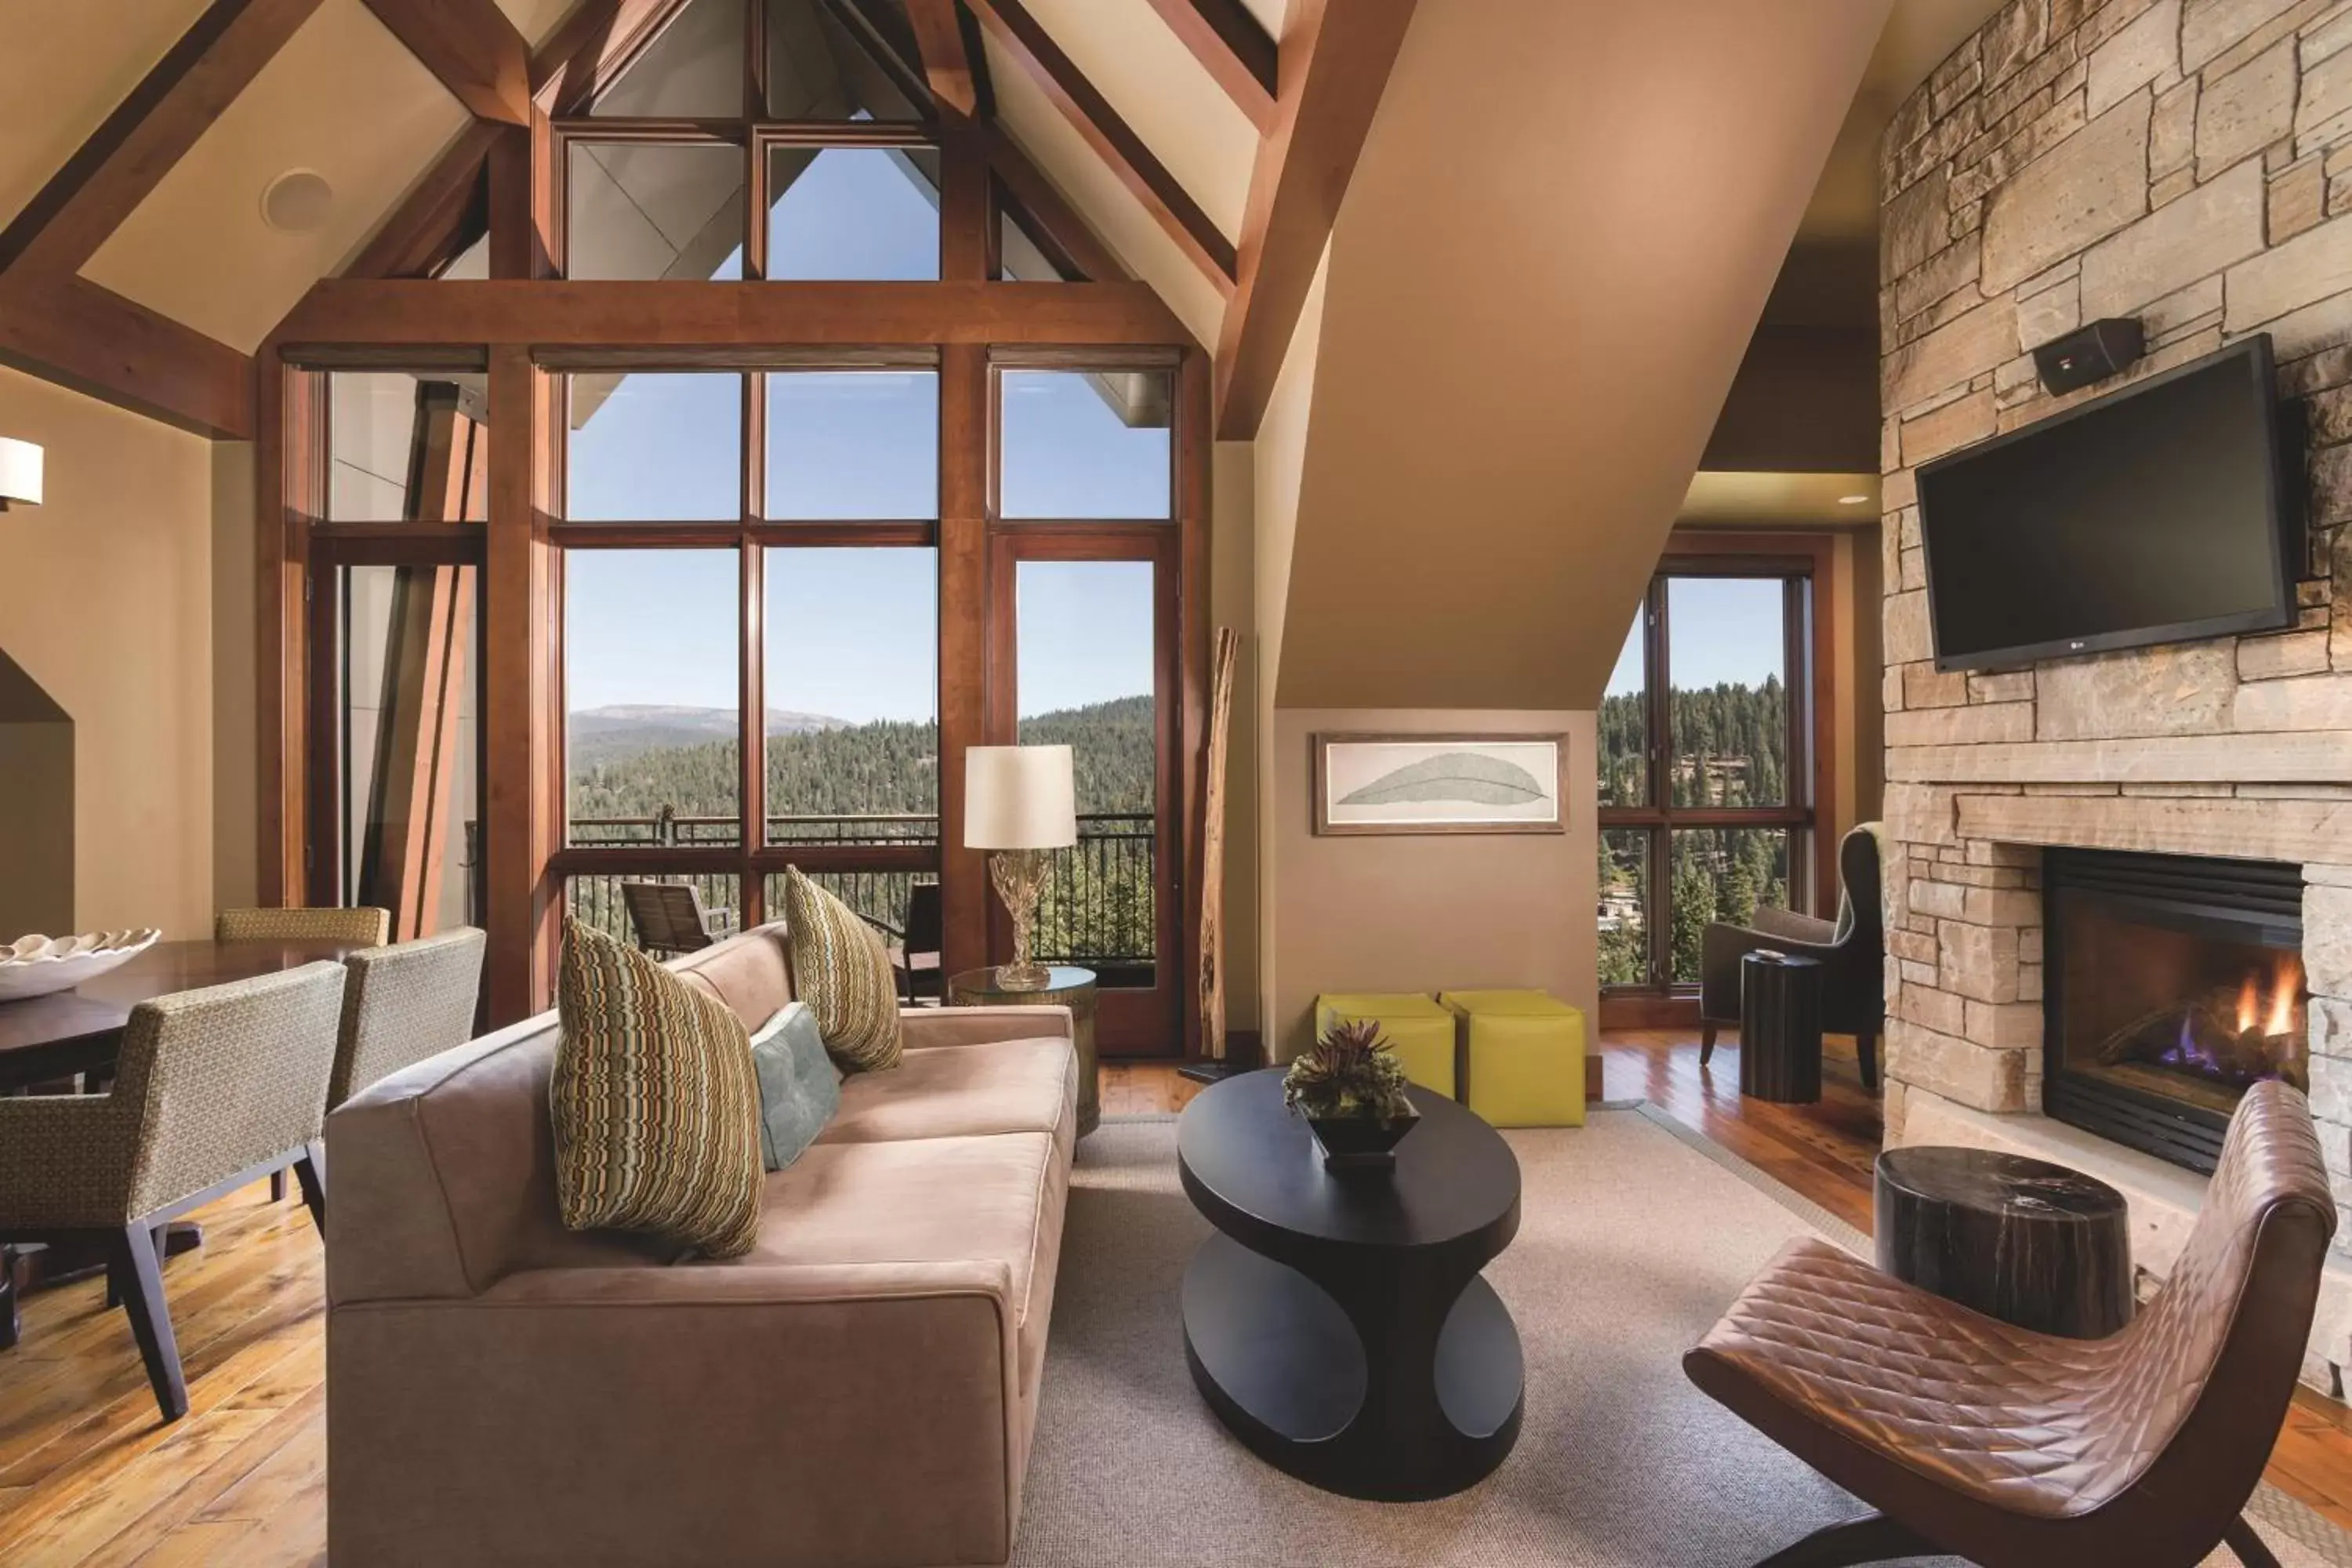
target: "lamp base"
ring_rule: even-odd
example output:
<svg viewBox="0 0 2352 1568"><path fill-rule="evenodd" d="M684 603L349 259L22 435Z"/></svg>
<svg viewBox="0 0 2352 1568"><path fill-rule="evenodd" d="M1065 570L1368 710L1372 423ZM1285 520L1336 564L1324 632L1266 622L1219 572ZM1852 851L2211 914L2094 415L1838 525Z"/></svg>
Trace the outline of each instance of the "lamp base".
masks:
<svg viewBox="0 0 2352 1568"><path fill-rule="evenodd" d="M1000 992L1037 991L1048 988L1051 983L1050 970L1044 965L1029 964L1000 964L995 971L995 984Z"/></svg>

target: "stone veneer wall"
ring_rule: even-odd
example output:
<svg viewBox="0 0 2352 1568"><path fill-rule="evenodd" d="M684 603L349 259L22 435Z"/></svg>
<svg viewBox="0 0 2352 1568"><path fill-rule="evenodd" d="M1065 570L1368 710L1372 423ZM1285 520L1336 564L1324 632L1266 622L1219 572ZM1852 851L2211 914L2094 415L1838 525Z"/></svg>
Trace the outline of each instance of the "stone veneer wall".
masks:
<svg viewBox="0 0 2352 1568"><path fill-rule="evenodd" d="M2313 1092L2341 1206L2352 1194L2352 0L2013 0L1937 69L1898 111L1881 149L1887 818L1899 848L1888 871L1888 1138L1931 1096L1995 1113L2040 1109L2042 964L2038 846L2070 845L2280 859L2306 866L2305 956L2312 1003ZM2090 319L2138 315L2149 332L2141 375L2190 360L2258 330L2274 336L2284 392L2308 400L2311 544L2295 629L1986 673L1937 673L1932 663L1913 470L1922 462L2113 388L2053 398L2041 391L2028 350Z"/></svg>

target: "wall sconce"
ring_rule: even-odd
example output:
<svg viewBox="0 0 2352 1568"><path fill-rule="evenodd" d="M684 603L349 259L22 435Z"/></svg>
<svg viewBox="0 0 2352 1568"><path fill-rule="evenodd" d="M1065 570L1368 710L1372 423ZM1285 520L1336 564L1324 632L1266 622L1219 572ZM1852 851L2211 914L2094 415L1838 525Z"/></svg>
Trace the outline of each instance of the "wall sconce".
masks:
<svg viewBox="0 0 2352 1568"><path fill-rule="evenodd" d="M14 505L40 505L43 499L44 451L40 446L23 440L0 437L0 511L6 511Z"/></svg>

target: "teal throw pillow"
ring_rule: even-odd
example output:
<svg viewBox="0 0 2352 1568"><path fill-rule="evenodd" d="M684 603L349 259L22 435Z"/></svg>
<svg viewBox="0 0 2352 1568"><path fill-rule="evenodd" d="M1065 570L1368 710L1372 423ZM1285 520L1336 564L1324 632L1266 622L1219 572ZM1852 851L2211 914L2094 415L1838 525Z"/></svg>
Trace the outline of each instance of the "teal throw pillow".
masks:
<svg viewBox="0 0 2352 1568"><path fill-rule="evenodd" d="M771 1173L786 1168L817 1137L840 1105L840 1081L811 1011L803 1002L790 1002L750 1037L760 1091L763 1167Z"/></svg>

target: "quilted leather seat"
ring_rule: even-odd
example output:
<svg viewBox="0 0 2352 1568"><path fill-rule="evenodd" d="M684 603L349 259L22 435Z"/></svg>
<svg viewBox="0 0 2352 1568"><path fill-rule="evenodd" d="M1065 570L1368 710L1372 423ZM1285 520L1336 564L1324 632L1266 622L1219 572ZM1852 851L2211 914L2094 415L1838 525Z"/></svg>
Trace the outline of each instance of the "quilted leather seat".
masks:
<svg viewBox="0 0 2352 1568"><path fill-rule="evenodd" d="M2241 1102L2191 1240L2161 1292L2124 1331L2096 1342L2053 1338L1997 1321L1896 1280L1820 1241L1796 1242L1769 1264L1684 1363L1696 1384L1881 1513L1818 1533L1769 1561L1779 1568L1824 1568L1928 1552L1953 1552L1991 1568L2095 1563L2189 1568L2224 1540L2251 1565L2273 1561L2239 1518L2275 1438L2300 1366L2336 1216L2318 1142L2302 1094L2276 1081L2257 1086Z"/></svg>

